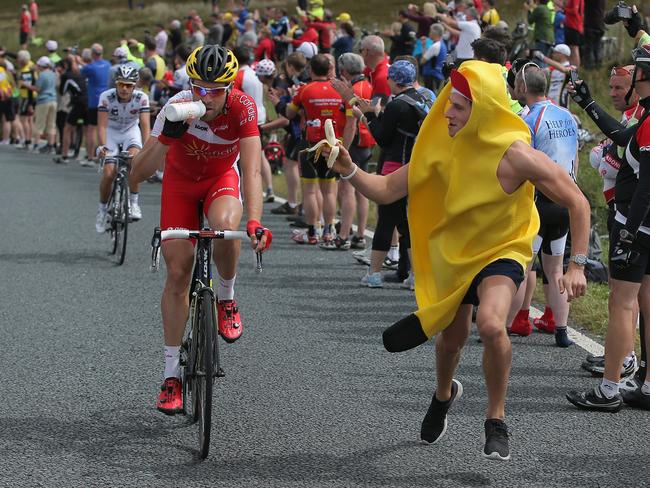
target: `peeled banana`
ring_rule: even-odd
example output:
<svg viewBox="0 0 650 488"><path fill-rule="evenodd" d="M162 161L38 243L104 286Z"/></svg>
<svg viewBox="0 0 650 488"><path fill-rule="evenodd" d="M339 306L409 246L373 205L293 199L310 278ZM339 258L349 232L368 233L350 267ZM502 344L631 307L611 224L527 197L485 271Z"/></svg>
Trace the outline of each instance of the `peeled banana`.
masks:
<svg viewBox="0 0 650 488"><path fill-rule="evenodd" d="M339 152L338 140L335 133L333 123L331 119L327 119L324 124L325 134L326 138L320 141L307 151L310 152L315 152L315 156L314 160L316 161L320 158L323 148L327 145L330 149L330 153L327 162L328 168L332 168L338 156Z"/></svg>

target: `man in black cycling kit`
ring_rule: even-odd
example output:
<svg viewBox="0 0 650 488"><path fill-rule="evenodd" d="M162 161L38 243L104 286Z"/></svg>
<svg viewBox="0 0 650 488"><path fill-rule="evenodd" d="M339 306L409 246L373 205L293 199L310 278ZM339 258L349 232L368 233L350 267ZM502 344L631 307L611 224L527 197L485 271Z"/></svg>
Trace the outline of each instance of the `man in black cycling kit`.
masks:
<svg viewBox="0 0 650 488"><path fill-rule="evenodd" d="M637 377L637 388L619 391L619 383L622 368L632 342L636 321L637 301L643 315L648 317L650 313L650 217L648 213L650 209L650 120L648 120L650 104L650 43L633 50L634 69L632 89L636 90L640 99L639 104L646 110L637 125L625 127L602 110L591 97L588 87L584 82L578 82L572 94L573 98L587 113L598 126L616 145L626 148L624 160L616 177L615 196L616 211L614 224L610 234L610 269L609 320L605 348L605 368L601 385L584 392L572 391L567 394L567 399L579 408L614 412L620 410L624 402L631 406L650 409L650 380L647 375L647 367L643 378ZM642 20L636 11L626 27L631 36L638 37ZM650 341L650 335L643 334L642 342L645 347L641 358L644 363ZM650 42L647 34L643 33L641 43Z"/></svg>

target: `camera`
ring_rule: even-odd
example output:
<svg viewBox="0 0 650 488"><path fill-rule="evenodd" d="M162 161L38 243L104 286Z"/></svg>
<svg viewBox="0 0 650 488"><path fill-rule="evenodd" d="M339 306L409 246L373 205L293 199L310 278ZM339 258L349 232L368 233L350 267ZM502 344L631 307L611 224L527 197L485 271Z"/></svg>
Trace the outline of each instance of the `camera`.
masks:
<svg viewBox="0 0 650 488"><path fill-rule="evenodd" d="M611 25L616 23L620 21L628 20L632 18L632 8L622 1L619 1L617 5L612 9L605 14L604 19L605 24Z"/></svg>

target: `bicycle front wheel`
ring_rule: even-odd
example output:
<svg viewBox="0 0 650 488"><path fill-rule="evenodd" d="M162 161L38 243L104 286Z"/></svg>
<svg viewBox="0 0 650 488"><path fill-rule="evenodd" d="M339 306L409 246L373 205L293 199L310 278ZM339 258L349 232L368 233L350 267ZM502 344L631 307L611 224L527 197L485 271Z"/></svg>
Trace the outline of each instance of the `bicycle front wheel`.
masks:
<svg viewBox="0 0 650 488"><path fill-rule="evenodd" d="M126 184L126 180L122 180L120 184L121 188L118 213L119 217L116 222L119 230L116 234L115 244L117 251L117 265L123 265L125 258L127 241L129 214L129 192Z"/></svg>
<svg viewBox="0 0 650 488"><path fill-rule="evenodd" d="M198 307L198 327L199 337L197 337L196 371L192 388L194 392L193 399L199 423L199 444L200 456L203 460L207 457L209 450L211 426L213 379L213 362L212 358L215 323L213 296L209 291L205 290L200 293Z"/></svg>

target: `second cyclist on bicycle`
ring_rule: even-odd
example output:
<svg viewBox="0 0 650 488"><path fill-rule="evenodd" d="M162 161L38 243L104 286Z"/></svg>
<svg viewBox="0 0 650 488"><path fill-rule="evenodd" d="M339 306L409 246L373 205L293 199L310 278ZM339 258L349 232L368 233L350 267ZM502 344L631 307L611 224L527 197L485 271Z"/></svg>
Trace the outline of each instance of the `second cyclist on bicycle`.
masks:
<svg viewBox="0 0 650 488"><path fill-rule="evenodd" d="M150 107L148 95L134 88L139 78L138 70L130 66L120 65L116 73L116 87L105 91L100 95L98 107L98 123L99 145L97 149L97 156L103 159L103 171L99 189L100 201L96 221L96 231L103 234L106 230L107 218L107 203L110 196L111 186L116 174L115 160L110 157L118 154L120 147L134 156L140 151L149 137L150 131ZM140 220L142 216L138 201L138 193L139 183L130 179L129 184L130 195L129 212L131 220Z"/></svg>

